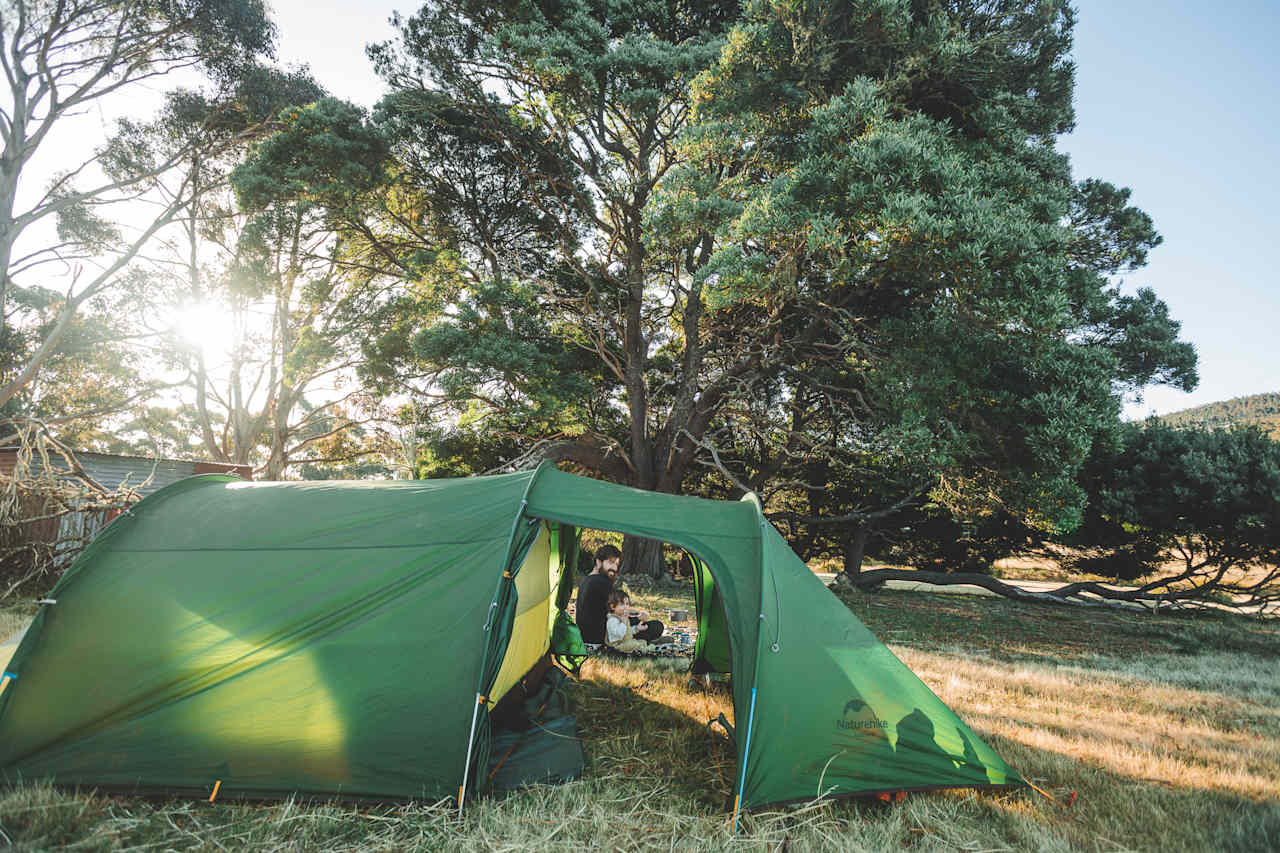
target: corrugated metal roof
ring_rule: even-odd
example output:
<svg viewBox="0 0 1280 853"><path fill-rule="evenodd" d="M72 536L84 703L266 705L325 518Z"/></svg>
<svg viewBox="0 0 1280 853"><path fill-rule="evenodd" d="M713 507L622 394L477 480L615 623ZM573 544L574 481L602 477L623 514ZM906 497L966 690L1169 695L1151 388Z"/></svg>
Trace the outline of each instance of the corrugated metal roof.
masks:
<svg viewBox="0 0 1280 853"><path fill-rule="evenodd" d="M219 471L246 477L251 473L249 467L183 460L149 458L145 457L91 452L76 452L75 457L87 474L107 489L113 491L126 484L141 495L147 495L176 481L200 473ZM13 472L17 450L0 450L0 475ZM50 460L57 469L65 468L65 464L59 456ZM40 458L34 457L32 463L37 468L41 465Z"/></svg>
<svg viewBox="0 0 1280 853"><path fill-rule="evenodd" d="M194 463L174 460L151 460L135 457L125 457L91 453L79 453L76 458L89 476L107 488L113 491L126 484L143 496L194 474Z"/></svg>

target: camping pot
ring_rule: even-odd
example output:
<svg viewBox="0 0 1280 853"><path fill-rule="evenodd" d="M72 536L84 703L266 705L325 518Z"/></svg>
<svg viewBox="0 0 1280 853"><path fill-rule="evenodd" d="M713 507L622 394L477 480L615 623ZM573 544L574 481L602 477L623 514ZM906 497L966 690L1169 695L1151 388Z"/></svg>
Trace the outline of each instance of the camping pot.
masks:
<svg viewBox="0 0 1280 853"><path fill-rule="evenodd" d="M689 611L673 609L668 611L671 621L676 622L681 622L686 621L689 617Z"/></svg>

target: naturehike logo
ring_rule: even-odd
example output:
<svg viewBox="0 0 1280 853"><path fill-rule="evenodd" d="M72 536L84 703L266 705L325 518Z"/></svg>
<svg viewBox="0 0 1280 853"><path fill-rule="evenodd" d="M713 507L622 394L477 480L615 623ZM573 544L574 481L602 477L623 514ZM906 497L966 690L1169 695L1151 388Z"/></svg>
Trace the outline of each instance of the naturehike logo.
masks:
<svg viewBox="0 0 1280 853"><path fill-rule="evenodd" d="M858 714L868 707L863 700L856 698L851 700L844 706L843 715L841 719L836 720L836 727L841 729L848 730L887 729L889 724L872 716L870 719L848 719L849 713Z"/></svg>

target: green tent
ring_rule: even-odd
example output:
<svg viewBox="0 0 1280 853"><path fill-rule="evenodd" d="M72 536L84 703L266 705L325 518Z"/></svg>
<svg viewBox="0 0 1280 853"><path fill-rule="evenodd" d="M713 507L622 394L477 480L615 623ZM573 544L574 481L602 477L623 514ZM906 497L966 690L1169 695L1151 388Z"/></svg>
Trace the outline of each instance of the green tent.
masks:
<svg viewBox="0 0 1280 853"><path fill-rule="evenodd" d="M310 795L389 799L448 797L484 789L490 749L489 708L561 637L572 575L562 572L582 527L620 531L678 545L697 558L700 637L697 666L731 671L739 757L735 788L742 807L839 795L949 787L1019 785L1021 779L821 585L751 500L724 502L646 492L567 474L547 464L532 472L441 481L250 483L218 475L190 478L156 492L111 524L59 581L6 665L0 703L0 772L6 780L49 779L58 784L155 793L208 794L220 781L222 796Z"/></svg>

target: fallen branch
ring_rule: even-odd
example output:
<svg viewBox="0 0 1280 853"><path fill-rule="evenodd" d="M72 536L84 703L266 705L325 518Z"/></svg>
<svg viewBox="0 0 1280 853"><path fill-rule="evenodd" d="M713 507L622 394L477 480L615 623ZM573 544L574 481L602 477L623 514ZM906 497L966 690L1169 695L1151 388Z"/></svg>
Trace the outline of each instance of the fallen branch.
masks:
<svg viewBox="0 0 1280 853"><path fill-rule="evenodd" d="M1115 588L1095 582L1073 582L1051 590L1029 591L988 575L973 573L945 573L906 569L885 568L865 571L851 577L842 571L836 578L833 587L869 591L891 580L908 581L937 586L973 585L1013 600L1072 605L1129 609L1136 605L1153 610L1193 607L1200 608L1210 607L1237 610L1256 607L1262 613L1275 603L1268 597L1230 603L1208 600L1210 594L1226 590L1217 585L1197 586L1155 593L1139 588Z"/></svg>

